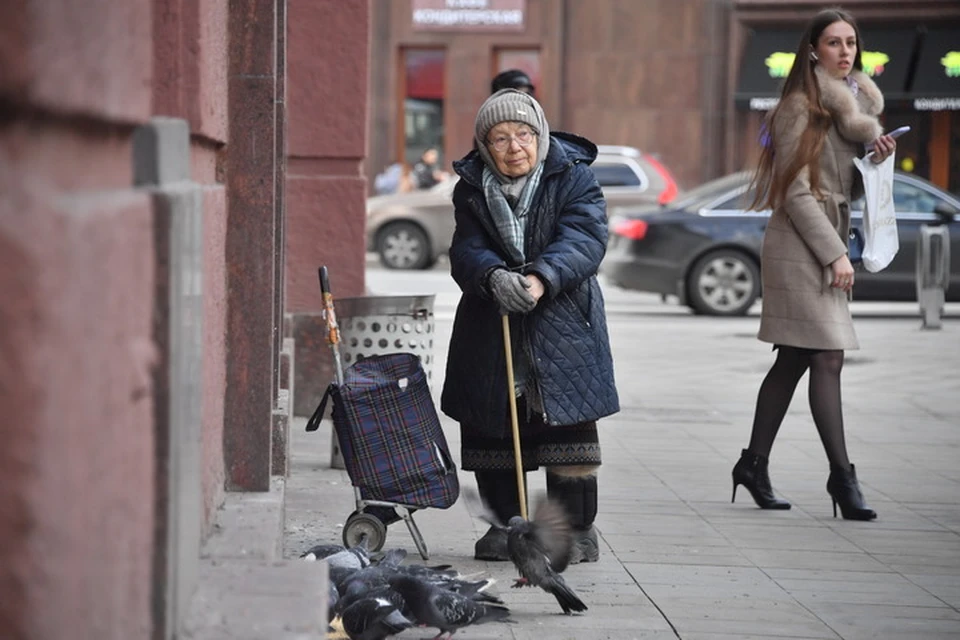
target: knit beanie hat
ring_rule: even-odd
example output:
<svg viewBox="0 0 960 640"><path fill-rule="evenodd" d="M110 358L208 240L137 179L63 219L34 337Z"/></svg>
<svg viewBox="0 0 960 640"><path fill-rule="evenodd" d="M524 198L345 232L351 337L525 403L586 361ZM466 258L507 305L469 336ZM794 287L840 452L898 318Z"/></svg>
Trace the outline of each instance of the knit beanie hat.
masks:
<svg viewBox="0 0 960 640"><path fill-rule="evenodd" d="M475 122L475 136L479 152L485 163L500 177L502 182L508 179L497 171L487 143L487 136L493 127L503 122L521 122L529 125L538 136L538 163L544 161L549 147L549 127L542 108L535 98L523 92L513 89L502 89L489 97L480 107Z"/></svg>

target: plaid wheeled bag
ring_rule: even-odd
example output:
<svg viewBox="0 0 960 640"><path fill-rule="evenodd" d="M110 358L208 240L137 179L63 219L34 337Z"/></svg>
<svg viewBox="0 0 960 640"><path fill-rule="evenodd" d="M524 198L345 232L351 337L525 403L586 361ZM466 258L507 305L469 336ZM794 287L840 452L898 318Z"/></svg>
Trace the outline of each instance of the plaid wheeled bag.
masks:
<svg viewBox="0 0 960 640"><path fill-rule="evenodd" d="M368 357L355 363L345 371L343 385L331 384L306 429L311 432L319 426L328 396L333 398L333 422L347 471L354 486L358 488L363 499L398 503L419 507L448 508L456 502L460 492L457 474L431 395L426 376L418 357L408 352Z"/></svg>

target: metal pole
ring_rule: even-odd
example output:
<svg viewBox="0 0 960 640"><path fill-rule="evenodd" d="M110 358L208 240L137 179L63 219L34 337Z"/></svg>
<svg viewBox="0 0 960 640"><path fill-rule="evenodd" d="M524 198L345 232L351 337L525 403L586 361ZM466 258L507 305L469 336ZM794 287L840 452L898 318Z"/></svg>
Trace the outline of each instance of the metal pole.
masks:
<svg viewBox="0 0 960 640"><path fill-rule="evenodd" d="M919 230L917 245L916 279L917 293L923 329L942 329L942 314L945 303L946 291L949 285L950 265L950 245L949 230L946 225L922 225Z"/></svg>
<svg viewBox="0 0 960 640"><path fill-rule="evenodd" d="M321 266L319 270L319 276L323 302L322 315L325 321L327 330L326 338L333 355L335 374L335 380L338 386L342 385L344 380L340 349L340 336L329 279L328 271L326 266ZM331 468L345 469L345 465L337 436L335 426L331 430Z"/></svg>

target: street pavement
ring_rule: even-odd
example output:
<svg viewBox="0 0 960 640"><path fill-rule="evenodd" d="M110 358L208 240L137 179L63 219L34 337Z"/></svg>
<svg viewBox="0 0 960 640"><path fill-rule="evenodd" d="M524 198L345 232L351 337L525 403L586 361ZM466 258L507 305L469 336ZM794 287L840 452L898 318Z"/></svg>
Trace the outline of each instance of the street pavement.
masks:
<svg viewBox="0 0 960 640"><path fill-rule="evenodd" d="M473 561L473 542L487 529L462 500L447 510L425 509L414 516L430 550L429 564L450 563L465 572L485 571L498 580L498 592L513 610L513 624L497 623L463 629L456 638L577 639L630 638L737 639L781 638L906 639L960 638L960 304L947 305L942 330L922 330L916 304L856 303L852 306L862 350L848 352L843 373L843 398L848 447L867 500L880 516L873 522L835 520L825 487L828 465L810 415L803 379L771 455L771 475L777 493L794 504L790 511L761 511L742 487L731 505L731 470L748 439L757 390L775 354L756 339L759 305L743 318L700 318L674 303L605 285L609 325L622 412L599 422L604 462L599 476L601 561L569 567L565 578L590 608L584 615L564 616L553 598L542 591L509 589L516 571L508 564ZM312 544L340 542L343 522L356 506L347 472L330 468L330 423L307 435L301 418L292 425L292 471L286 484L284 555L293 559ZM443 267L421 273L383 271L371 264L366 275L370 295L436 294L433 392L438 397L458 291ZM409 562L422 562L405 527L401 522L390 526L385 547L407 548ZM455 458L459 461L459 435L456 423L440 415ZM530 495L544 491L543 471L530 475ZM401 633L400 639L433 637L431 628ZM472 473L460 472L461 485L475 486Z"/></svg>

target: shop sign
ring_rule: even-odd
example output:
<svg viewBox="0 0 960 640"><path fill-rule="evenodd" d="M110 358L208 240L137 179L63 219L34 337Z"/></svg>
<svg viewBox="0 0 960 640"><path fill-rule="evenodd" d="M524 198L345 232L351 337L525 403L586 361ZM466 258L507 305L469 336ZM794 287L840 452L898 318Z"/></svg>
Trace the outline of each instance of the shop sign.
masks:
<svg viewBox="0 0 960 640"><path fill-rule="evenodd" d="M474 31L519 31L525 28L525 8L526 0L412 0L412 25L415 30Z"/></svg>
<svg viewBox="0 0 960 640"><path fill-rule="evenodd" d="M935 98L916 98L913 102L914 109L918 111L953 111L960 110L960 98L956 97L937 97Z"/></svg>

